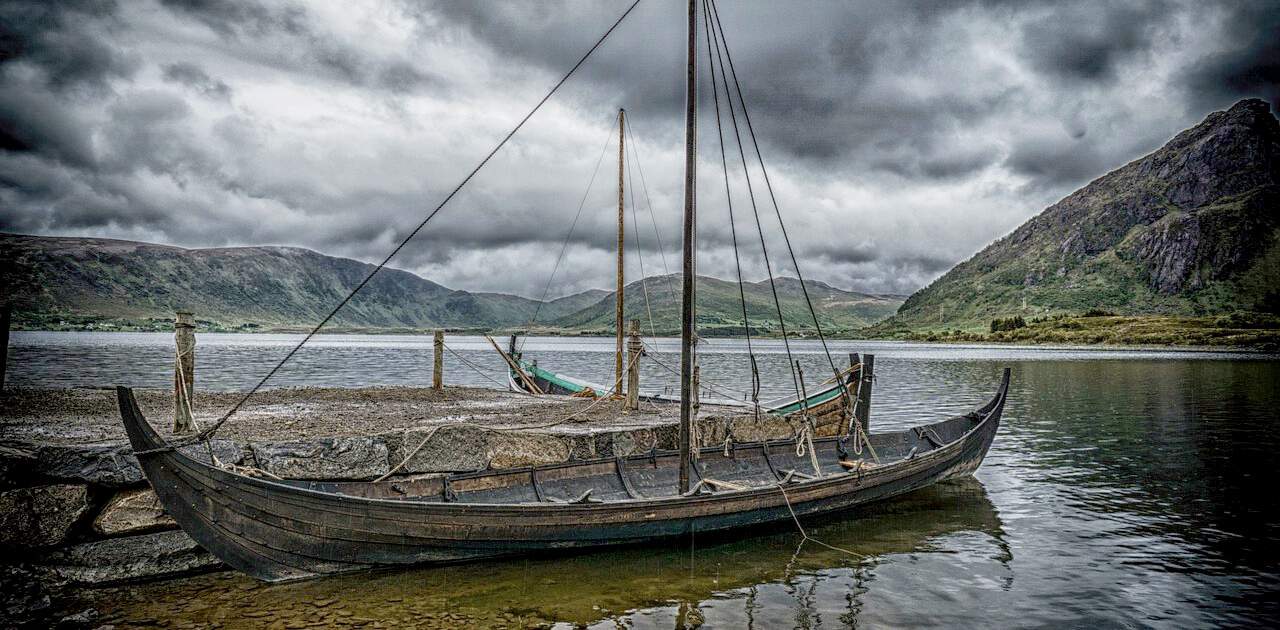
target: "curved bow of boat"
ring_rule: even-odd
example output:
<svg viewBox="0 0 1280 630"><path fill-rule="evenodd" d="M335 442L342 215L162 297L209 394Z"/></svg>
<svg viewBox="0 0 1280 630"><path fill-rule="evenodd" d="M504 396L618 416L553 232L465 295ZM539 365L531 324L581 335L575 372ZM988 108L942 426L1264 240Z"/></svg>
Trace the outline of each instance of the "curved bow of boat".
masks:
<svg viewBox="0 0 1280 630"><path fill-rule="evenodd" d="M674 450L512 469L490 470L409 481L341 482L274 480L245 475L208 463L201 444L174 448L145 420L129 388L117 388L122 420L143 470L166 510L194 540L234 568L264 581L281 581L378 566L457 561L505 555L643 542L687 533L714 531L790 520L792 515L855 514L858 506L973 473L982 462L996 435L1007 397L1010 375L1006 368L996 395L971 413L905 430L871 434L871 447L854 454L852 444L835 437L814 439L815 453L797 454L794 439L702 448L694 471L700 491L687 496L675 493L679 457Z"/></svg>

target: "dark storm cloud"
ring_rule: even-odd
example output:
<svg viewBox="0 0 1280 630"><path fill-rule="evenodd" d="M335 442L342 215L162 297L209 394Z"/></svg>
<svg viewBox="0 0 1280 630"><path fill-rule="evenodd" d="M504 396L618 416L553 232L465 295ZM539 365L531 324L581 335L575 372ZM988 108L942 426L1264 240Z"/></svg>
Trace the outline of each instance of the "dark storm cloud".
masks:
<svg viewBox="0 0 1280 630"><path fill-rule="evenodd" d="M163 66L163 76L165 80L175 82L187 86L208 97L227 101L231 96L233 90L224 82L209 76L201 67L193 63L180 62Z"/></svg>
<svg viewBox="0 0 1280 630"><path fill-rule="evenodd" d="M1149 0L1144 2L1108 4L1100 6L1067 3L1029 22L1022 32L1023 45L1037 69L1063 78L1087 81L1112 80L1117 67L1129 57L1148 50L1151 38L1158 36L1165 21L1178 15L1169 2Z"/></svg>
<svg viewBox="0 0 1280 630"><path fill-rule="evenodd" d="M1260 97L1269 101L1275 111L1280 100L1280 7L1274 2L1264 1L1241 2L1231 6L1225 32L1220 39L1221 49L1206 56L1193 66L1186 79L1186 86L1192 102L1203 108L1223 107L1242 97Z"/></svg>
<svg viewBox="0 0 1280 630"><path fill-rule="evenodd" d="M281 243L376 261L387 253L627 6L625 2L384 2L343 7L260 0L139 0L0 4L0 230L114 236L197 246ZM1244 95L1279 99L1280 11L1267 2L1209 4L1174 0L1072 3L973 1L949 3L836 3L723 2L719 10L770 174L806 275L844 287L903 294L921 286L1063 194L1159 145L1176 132ZM559 251L616 106L630 111L668 258L678 247L684 77L682 2L646 0L564 88L392 264L421 271L452 287L522 291L545 282L546 265ZM731 237L725 217L704 41L700 146L703 270L726 277L732 274ZM611 154L569 242L568 255L589 284L607 276L614 239ZM742 245L755 279L762 273L727 111L725 125ZM641 209L640 240L650 274L658 267L651 223ZM771 206L761 205L772 249L779 246ZM783 272L791 265L780 248L774 260ZM481 273L501 264L504 274Z"/></svg>

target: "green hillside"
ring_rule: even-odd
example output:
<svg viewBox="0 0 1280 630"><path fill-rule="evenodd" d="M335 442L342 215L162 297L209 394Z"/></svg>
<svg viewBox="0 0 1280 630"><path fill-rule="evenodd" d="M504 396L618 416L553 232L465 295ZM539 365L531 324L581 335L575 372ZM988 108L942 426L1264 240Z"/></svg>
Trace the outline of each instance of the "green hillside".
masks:
<svg viewBox="0 0 1280 630"><path fill-rule="evenodd" d="M318 322L373 268L369 264L291 247L257 247L194 249L107 239L47 237L0 234L0 288L13 305L16 326L31 329L169 329L176 310L191 310L207 330L299 330ZM543 302L514 295L453 290L399 269L384 269L331 321L330 330L414 330L437 328L480 330L524 329L537 312L536 329L548 332L613 332L613 292L595 289ZM809 286L824 324L834 331L856 329L893 312L901 300L842 291L818 282ZM649 287L650 303L660 332L678 332L679 291L679 277L661 277L631 284L627 289L628 315L648 321L642 286ZM700 320L708 335L742 333L737 284L701 277ZM766 283L747 286L752 326L769 333L777 328ZM778 285L787 320L799 330L813 328L794 279L782 279Z"/></svg>
<svg viewBox="0 0 1280 630"><path fill-rule="evenodd" d="M894 312L901 302L899 297L871 295L840 290L820 282L808 281L806 285L825 332L847 333L879 320ZM680 274L672 274L629 283L624 290L626 320L639 319L645 333L650 332L650 313L653 327L659 334L678 334L680 329ZM742 300L736 283L699 275L697 282L698 331L705 336L742 335L745 331L742 314ZM765 281L744 284L748 315L753 333L772 335L781 333L769 282ZM578 312L548 322L552 326L566 329L605 332L613 332L615 316L614 296L611 292L607 297ZM814 327L797 278L779 278L776 282L784 319L789 332L812 334Z"/></svg>
<svg viewBox="0 0 1280 630"><path fill-rule="evenodd" d="M1096 180L1052 206L907 299L893 318L868 331L874 334L916 333L954 329L987 330L993 319L1020 316L1029 321L1090 311L1129 315L1208 317L1240 312L1280 313L1280 125L1265 101L1250 99L1208 116L1202 123L1177 135L1163 147Z"/></svg>

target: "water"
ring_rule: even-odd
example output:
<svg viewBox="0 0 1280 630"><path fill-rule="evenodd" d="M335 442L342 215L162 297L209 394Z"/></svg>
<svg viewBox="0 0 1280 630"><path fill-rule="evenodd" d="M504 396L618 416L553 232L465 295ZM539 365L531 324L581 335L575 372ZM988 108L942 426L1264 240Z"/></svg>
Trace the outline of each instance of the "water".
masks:
<svg viewBox="0 0 1280 630"><path fill-rule="evenodd" d="M860 558L806 543L789 527L734 539L680 541L659 547L329 578L288 585L262 586L233 573L98 591L88 595L117 627L152 618L223 624L315 621L337 625L362 617L393 624L449 627L537 623L606 628L667 628L704 621L707 627L990 626L1203 627L1229 625L1274 625L1280 610L1280 521L1275 517L1280 363L1275 356L1220 353L937 346L871 342L835 342L832 352L869 351L878 355L872 429L902 427L972 406L992 393L1000 366L1013 366L1014 379L1000 434L975 480L936 486L847 517L807 524L812 537L860 554ZM10 358L11 382L28 385L170 385L173 346L167 334L16 333ZM430 379L430 338L332 336L306 351L277 384L424 384ZM290 336L201 334L197 382L204 389L244 389L288 348ZM612 370L611 339L533 339L524 351L548 367L606 382ZM711 339L701 357L708 378L740 391L747 371L742 342ZM766 392L783 395L791 386L780 342L760 342ZM449 345L492 376L502 374L498 359L481 338L450 338ZM813 382L831 372L817 342L797 342L792 347ZM484 385L486 380L447 355L446 382ZM643 381L655 389L675 382L651 361ZM660 352L652 358L675 365L674 352ZM655 349L675 351L674 341L662 340Z"/></svg>

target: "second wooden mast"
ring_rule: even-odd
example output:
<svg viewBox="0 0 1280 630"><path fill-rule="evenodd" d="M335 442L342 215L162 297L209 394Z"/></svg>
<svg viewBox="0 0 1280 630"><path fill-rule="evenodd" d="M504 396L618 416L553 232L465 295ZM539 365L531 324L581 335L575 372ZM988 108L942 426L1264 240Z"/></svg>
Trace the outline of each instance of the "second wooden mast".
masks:
<svg viewBox="0 0 1280 630"><path fill-rule="evenodd" d="M620 108L618 116L619 149L618 166L618 193L617 238L616 291L615 307L616 315L615 327L616 331L615 380L613 391L618 396L623 395L624 309L624 261L625 207L624 182L625 110Z"/></svg>
<svg viewBox="0 0 1280 630"><path fill-rule="evenodd" d="M682 294L681 353L680 378L681 389L679 439L680 465L678 490L682 495L690 489L690 428L693 411L693 373L696 360L695 351L695 306L696 208L697 68L696 64L697 46L697 23L696 0L688 0L688 32L686 103L686 155L684 192Z"/></svg>

